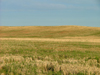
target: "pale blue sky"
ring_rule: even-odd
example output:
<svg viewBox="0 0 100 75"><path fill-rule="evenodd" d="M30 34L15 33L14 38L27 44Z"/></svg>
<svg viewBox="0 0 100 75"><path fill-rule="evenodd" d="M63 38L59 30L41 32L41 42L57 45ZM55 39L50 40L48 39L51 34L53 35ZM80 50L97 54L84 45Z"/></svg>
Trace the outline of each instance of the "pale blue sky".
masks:
<svg viewBox="0 0 100 75"><path fill-rule="evenodd" d="M87 26L100 27L100 1L98 0L0 0L0 26L49 26L66 25L74 25Z"/></svg>

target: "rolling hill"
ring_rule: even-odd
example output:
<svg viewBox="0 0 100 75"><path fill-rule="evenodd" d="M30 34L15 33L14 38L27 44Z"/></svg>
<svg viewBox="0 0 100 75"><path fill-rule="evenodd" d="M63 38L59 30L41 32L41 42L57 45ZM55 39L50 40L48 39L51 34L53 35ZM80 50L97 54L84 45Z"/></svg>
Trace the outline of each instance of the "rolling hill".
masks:
<svg viewBox="0 0 100 75"><path fill-rule="evenodd" d="M96 37L100 37L100 28L98 27L93 27L79 26L0 26L0 37L11 37L9 38L14 37L19 38L17 37L24 38L57 38L72 37L84 37L89 36Z"/></svg>

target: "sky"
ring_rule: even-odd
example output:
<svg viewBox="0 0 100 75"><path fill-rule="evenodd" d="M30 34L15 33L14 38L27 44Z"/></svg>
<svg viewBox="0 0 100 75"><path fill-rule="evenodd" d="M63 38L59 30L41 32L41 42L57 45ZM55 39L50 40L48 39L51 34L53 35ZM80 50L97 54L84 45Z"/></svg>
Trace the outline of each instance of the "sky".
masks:
<svg viewBox="0 0 100 75"><path fill-rule="evenodd" d="M100 27L100 0L0 0L0 26L53 26L70 25L74 25L85 26Z"/></svg>

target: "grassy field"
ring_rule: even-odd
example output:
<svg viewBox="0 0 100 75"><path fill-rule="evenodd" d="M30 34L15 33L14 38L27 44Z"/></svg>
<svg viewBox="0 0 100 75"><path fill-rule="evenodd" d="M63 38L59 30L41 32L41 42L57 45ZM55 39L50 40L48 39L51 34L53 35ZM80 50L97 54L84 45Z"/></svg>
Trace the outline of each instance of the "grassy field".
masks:
<svg viewBox="0 0 100 75"><path fill-rule="evenodd" d="M38 26L34 27L28 26L30 27L0 27L0 74L3 75L100 75L100 39L99 41L100 36L99 31L100 33L100 28L92 27L71 26L65 26L39 27Z"/></svg>
<svg viewBox="0 0 100 75"><path fill-rule="evenodd" d="M61 38L70 36L71 37L76 37L74 36L78 37L91 36L94 37L92 36L96 37L94 36L99 37L100 37L100 28L96 27L90 27L76 26L20 26L14 27L0 26L0 37L13 37L20 38L18 37L23 38L27 37L30 38Z"/></svg>

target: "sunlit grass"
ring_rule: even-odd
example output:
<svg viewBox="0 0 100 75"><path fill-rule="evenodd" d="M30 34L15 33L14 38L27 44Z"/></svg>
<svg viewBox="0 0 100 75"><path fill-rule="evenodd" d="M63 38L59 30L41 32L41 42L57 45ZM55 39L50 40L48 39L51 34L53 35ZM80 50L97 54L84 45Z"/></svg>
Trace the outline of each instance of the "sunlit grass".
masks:
<svg viewBox="0 0 100 75"><path fill-rule="evenodd" d="M78 26L18 26L14 27L0 26L0 37L8 37L15 38L13 37L20 38L18 37L23 38L56 38L69 37L67 36L73 37L77 37L75 36L81 37L79 36L83 37L86 36L84 37L89 36L91 36L100 37L100 28L98 27L92 27Z"/></svg>
<svg viewBox="0 0 100 75"><path fill-rule="evenodd" d="M82 42L48 42L44 41L44 42L35 41L31 41L23 40L25 41L17 40L0 40L0 74L9 75L20 75L18 74L25 75L70 75L68 74L77 75L95 75L95 74L99 75L100 73L100 43L96 43Z"/></svg>
<svg viewBox="0 0 100 75"><path fill-rule="evenodd" d="M74 26L20 26L14 27L0 26L0 75L100 75L100 33L100 28L98 27L92 27Z"/></svg>

